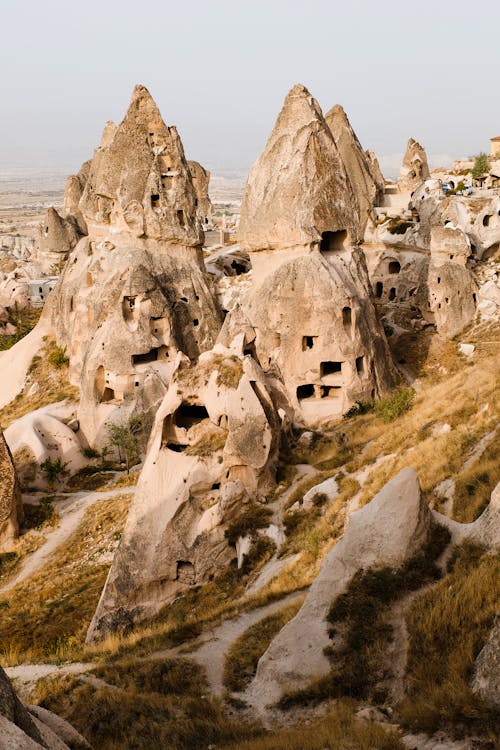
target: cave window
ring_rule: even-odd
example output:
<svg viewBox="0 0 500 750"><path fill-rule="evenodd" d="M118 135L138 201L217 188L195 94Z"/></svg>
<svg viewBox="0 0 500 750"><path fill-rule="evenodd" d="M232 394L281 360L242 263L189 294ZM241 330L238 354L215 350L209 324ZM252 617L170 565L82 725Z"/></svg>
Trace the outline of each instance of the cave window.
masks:
<svg viewBox="0 0 500 750"><path fill-rule="evenodd" d="M198 200L196 197L194 203L195 207L198 207Z"/></svg>
<svg viewBox="0 0 500 750"><path fill-rule="evenodd" d="M239 263L235 260L233 260L230 265L231 265L231 268L235 271L236 275L241 275L247 273L248 269L243 264Z"/></svg>
<svg viewBox="0 0 500 750"><path fill-rule="evenodd" d="M115 399L115 395L114 390L107 386L106 386L103 391L101 398L101 402L108 402Z"/></svg>
<svg viewBox="0 0 500 750"><path fill-rule="evenodd" d="M333 374L340 373L342 369L342 362L332 361L324 361L326 362L321 362L320 367L320 376L322 377Z"/></svg>
<svg viewBox="0 0 500 750"><path fill-rule="evenodd" d="M449 304L449 298L447 297L445 297L445 300L446 304Z"/></svg>
<svg viewBox="0 0 500 750"><path fill-rule="evenodd" d="M220 482L219 482L212 484L211 490L219 490L220 488Z"/></svg>
<svg viewBox="0 0 500 750"><path fill-rule="evenodd" d="M321 398L338 398L341 394L342 388L339 386L328 386L324 385L326 386L321 386Z"/></svg>
<svg viewBox="0 0 500 750"><path fill-rule="evenodd" d="M401 264L397 261L392 261L390 262L389 263L389 274L399 274L401 269Z"/></svg>
<svg viewBox="0 0 500 750"><path fill-rule="evenodd" d="M472 296L474 304L476 304L477 300L476 294L474 293L473 292Z"/></svg>
<svg viewBox="0 0 500 750"><path fill-rule="evenodd" d="M352 314L351 309L349 306L345 306L342 311L343 324L345 329L349 334L352 318Z"/></svg>
<svg viewBox="0 0 500 750"><path fill-rule="evenodd" d="M441 277L437 277L437 283L440 284L441 282Z"/></svg>
<svg viewBox="0 0 500 750"><path fill-rule="evenodd" d="M488 227L491 216L489 215L485 215L482 220L483 226Z"/></svg>
<svg viewBox="0 0 500 750"><path fill-rule="evenodd" d="M312 349L314 347L315 341L317 338L317 336L303 336L302 341L302 350L304 351Z"/></svg>
<svg viewBox="0 0 500 750"><path fill-rule="evenodd" d="M477 249L475 245L471 243L471 251L472 255L476 255L477 251Z"/></svg>
<svg viewBox="0 0 500 750"><path fill-rule="evenodd" d="M340 230L335 232L329 231L323 232L321 236L320 251L322 253L330 253L342 251L344 248L344 243L347 237L347 230Z"/></svg>
<svg viewBox="0 0 500 750"><path fill-rule="evenodd" d="M383 293L383 284L381 281L377 281L379 282L376 282L376 296L377 298L381 298Z"/></svg>
<svg viewBox="0 0 500 750"><path fill-rule="evenodd" d="M149 352L133 355L132 356L132 364L134 365L139 364L143 364L153 362L158 359L159 347L151 349Z"/></svg>
<svg viewBox="0 0 500 750"><path fill-rule="evenodd" d="M452 260L454 259L454 255L452 253L449 257L451 261Z"/></svg>
<svg viewBox="0 0 500 750"><path fill-rule="evenodd" d="M152 194L151 197L151 204L152 208L158 208L160 204L160 195L158 194Z"/></svg>
<svg viewBox="0 0 500 750"><path fill-rule="evenodd" d="M297 387L297 398L299 401L305 399L314 397L315 389L313 384L302 385Z"/></svg>
<svg viewBox="0 0 500 750"><path fill-rule="evenodd" d="M135 381L135 384L134 382L135 387L139 387L139 381Z"/></svg>
<svg viewBox="0 0 500 750"><path fill-rule="evenodd" d="M191 562L187 561L177 561L177 569L176 578L179 582L184 584L191 585L195 583L195 570L194 566Z"/></svg>
<svg viewBox="0 0 500 750"><path fill-rule="evenodd" d="M364 356L360 356L356 358L356 370L358 374L362 374L364 370Z"/></svg>
<svg viewBox="0 0 500 750"><path fill-rule="evenodd" d="M193 318L193 324L196 328L199 324L199 321L196 317L194 320Z"/></svg>
<svg viewBox="0 0 500 750"><path fill-rule="evenodd" d="M394 287L390 289L389 296L389 300L393 301L396 297L396 287L395 289Z"/></svg>
<svg viewBox="0 0 500 750"><path fill-rule="evenodd" d="M205 223L208 224L209 222L208 218L205 218Z"/></svg>
<svg viewBox="0 0 500 750"><path fill-rule="evenodd" d="M205 406L197 404L189 404L183 402L176 411L174 420L176 427L188 429L206 419L209 419L209 415Z"/></svg>
<svg viewBox="0 0 500 750"><path fill-rule="evenodd" d="M178 210L177 212L177 216L179 223L181 227L184 227L185 224L184 219L184 214L183 210Z"/></svg>

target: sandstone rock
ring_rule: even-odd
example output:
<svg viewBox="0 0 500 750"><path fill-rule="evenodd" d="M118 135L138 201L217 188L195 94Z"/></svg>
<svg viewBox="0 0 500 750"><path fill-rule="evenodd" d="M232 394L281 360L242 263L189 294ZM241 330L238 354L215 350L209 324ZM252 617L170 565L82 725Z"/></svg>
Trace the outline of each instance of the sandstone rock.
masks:
<svg viewBox="0 0 500 750"><path fill-rule="evenodd" d="M259 662L256 675L244 697L258 709L274 704L284 692L304 688L311 681L329 672L330 664L322 649L329 645L326 617L330 607L338 595L343 592L356 572L362 567L385 566L398 567L415 554L426 539L430 525L430 512L422 497L416 472L408 467L394 477L373 499L370 503L350 516L347 529L343 537L330 551L299 612L276 636Z"/></svg>
<svg viewBox="0 0 500 750"><path fill-rule="evenodd" d="M4 551L9 549L14 539L18 536L19 526L23 519L22 501L21 494L12 460L11 454L0 427L0 551Z"/></svg>
<svg viewBox="0 0 500 750"><path fill-rule="evenodd" d="M357 242L360 238L355 198L344 168L339 152L317 102L303 86L296 84L288 94L265 149L250 171L242 203L240 225L240 241L242 249L263 257L257 258L258 262L265 265L274 262L269 253L276 250L287 250L290 256L318 249L322 243L330 247ZM254 257L252 263L255 272Z"/></svg>
<svg viewBox="0 0 500 750"><path fill-rule="evenodd" d="M406 152L404 156L398 180L398 188L400 192L412 192L422 184L430 175L426 154L424 148L411 137L408 142Z"/></svg>
<svg viewBox="0 0 500 750"><path fill-rule="evenodd" d="M470 271L466 268L450 261L437 265L431 260L428 278L429 302L430 310L438 333L447 338L452 338L463 330L473 319L476 313L477 295L477 286Z"/></svg>
<svg viewBox="0 0 500 750"><path fill-rule="evenodd" d="M466 234L459 228L453 228L449 225L445 226L434 226L431 230L430 249L432 262L436 267L451 262L453 262L465 268L468 259L471 255L471 249L470 242Z"/></svg>
<svg viewBox="0 0 500 750"><path fill-rule="evenodd" d="M62 218L54 208L48 208L44 224L40 226L37 244L36 255L36 261L44 273L50 273L54 271L54 266L58 271L67 259L70 252L77 243L79 238L79 233L74 223L69 219Z"/></svg>
<svg viewBox="0 0 500 750"><path fill-rule="evenodd" d="M29 712L50 729L72 750L91 750L91 747L85 738L76 731L72 725L62 718L40 706L28 706Z"/></svg>
<svg viewBox="0 0 500 750"><path fill-rule="evenodd" d="M209 194L210 171L209 173L202 165L195 161L188 161L188 165L196 195L196 212L202 228L207 229L213 227L212 218L212 206Z"/></svg>
<svg viewBox="0 0 500 750"><path fill-rule="evenodd" d="M341 105L337 104L326 114L325 119L331 131L345 169L348 178L354 193L359 214L358 218L361 236L363 236L367 221L375 218L374 206L379 205L381 196L380 183L380 171L367 156L353 130L345 112ZM371 172L375 168L375 175Z"/></svg>
<svg viewBox="0 0 500 750"><path fill-rule="evenodd" d="M500 619L497 620L486 643L479 654L476 660L472 688L484 701L495 708L500 709Z"/></svg>
<svg viewBox="0 0 500 750"><path fill-rule="evenodd" d="M378 205L381 205L385 188L385 180L376 154L371 150L366 150L366 156L370 164L370 172L377 188L377 195Z"/></svg>
<svg viewBox="0 0 500 750"><path fill-rule="evenodd" d="M65 217L73 217L81 234L87 234L87 226L79 205L90 171L91 160L84 162L84 163L77 174L68 176L65 187L63 208Z"/></svg>
<svg viewBox="0 0 500 750"><path fill-rule="evenodd" d="M250 355L243 357L218 345L215 349L202 355L198 365L177 370L156 417L144 466L119 547L88 634L89 641L101 638L108 632L155 613L182 589L205 581L228 565L237 554L223 534L230 523L242 513L250 500L258 501L274 487L274 474L281 431L281 424L264 375Z"/></svg>

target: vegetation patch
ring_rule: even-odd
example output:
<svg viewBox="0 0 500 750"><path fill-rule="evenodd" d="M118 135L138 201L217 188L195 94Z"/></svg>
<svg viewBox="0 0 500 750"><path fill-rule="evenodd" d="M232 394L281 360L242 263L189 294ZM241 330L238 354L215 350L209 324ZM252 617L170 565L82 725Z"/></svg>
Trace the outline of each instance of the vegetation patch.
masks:
<svg viewBox="0 0 500 750"><path fill-rule="evenodd" d="M258 529L266 528L269 524L273 514L272 510L267 506L253 503L248 506L248 509L231 524L228 527L225 532L225 536L230 544L235 545L238 539L242 537L255 535Z"/></svg>
<svg viewBox="0 0 500 750"><path fill-rule="evenodd" d="M416 601L409 610L406 618L409 640L407 672L408 689L406 698L398 708L403 723L415 730L433 732L439 729L473 732L493 738L500 729L498 718L469 688L476 657L488 638L496 615L500 598L500 554L489 554L475 545L466 542L458 549L450 562L448 575Z"/></svg>
<svg viewBox="0 0 500 750"><path fill-rule="evenodd" d="M407 230L413 226L413 222L404 219L398 216L389 219L386 224L386 227L389 232L394 235L400 235L405 234Z"/></svg>
<svg viewBox="0 0 500 750"><path fill-rule="evenodd" d="M374 408L376 416L386 423L392 422L410 410L413 406L415 395L413 388L407 387L400 387L391 395L376 402Z"/></svg>
<svg viewBox="0 0 500 750"><path fill-rule="evenodd" d="M23 504L24 517L23 524L23 529L38 529L46 524L50 526L54 526L58 525L59 519L59 515L53 505L53 498L50 496L43 496L38 504L26 503Z"/></svg>
<svg viewBox="0 0 500 750"><path fill-rule="evenodd" d="M478 518L488 505L492 492L500 480L500 431L497 431L495 438L490 442L469 468L459 473L455 481L455 488L452 514L454 519L463 523L472 522Z"/></svg>
<svg viewBox="0 0 500 750"><path fill-rule="evenodd" d="M16 333L9 335L0 335L0 351L4 351L9 349L13 346L31 331L36 325L42 312L42 308L26 308L25 310L10 313L10 322L17 327Z"/></svg>
<svg viewBox="0 0 500 750"><path fill-rule="evenodd" d="M281 708L287 709L295 705L320 701L326 698L350 697L359 700L371 700L382 703L387 697L378 685L388 676L384 658L388 643L392 639L393 631L390 622L390 607L408 593L416 590L440 577L436 561L450 542L450 534L446 528L433 524L427 542L417 554L399 568L383 567L357 571L346 591L335 600L326 618L331 625L329 634L333 642L326 652L332 662L332 672L303 690L284 695L279 704Z"/></svg>
<svg viewBox="0 0 500 750"><path fill-rule="evenodd" d="M224 684L230 691L237 692L243 691L255 675L259 660L275 636L296 613L303 602L299 602L276 613L263 618L249 628L234 642L226 655L223 680Z"/></svg>

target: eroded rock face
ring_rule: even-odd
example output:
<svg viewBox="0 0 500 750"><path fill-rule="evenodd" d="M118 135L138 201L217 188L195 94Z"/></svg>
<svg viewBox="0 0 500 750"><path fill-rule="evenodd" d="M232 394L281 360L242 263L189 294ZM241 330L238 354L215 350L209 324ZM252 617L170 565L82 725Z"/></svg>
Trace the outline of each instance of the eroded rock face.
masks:
<svg viewBox="0 0 500 750"><path fill-rule="evenodd" d="M372 162L363 149L341 105L337 104L326 114L325 119L331 131L342 160L346 172L356 198L359 215L360 232L363 236L368 219L375 219L374 206L380 204L381 195L383 191L383 178L380 186L381 173L377 161Z"/></svg>
<svg viewBox="0 0 500 750"><path fill-rule="evenodd" d="M96 237L108 236L110 226L116 230L130 232L133 236L153 238L188 247L200 247L204 239L196 218L196 194L180 138L175 127L166 126L154 101L145 87L136 85L125 118L115 130L107 126L100 146L95 153L79 206L91 234Z"/></svg>
<svg viewBox="0 0 500 750"><path fill-rule="evenodd" d="M472 689L476 693L488 704L500 710L500 619L497 620L485 645L477 657L472 685Z"/></svg>
<svg viewBox="0 0 500 750"><path fill-rule="evenodd" d="M0 750L91 750L89 743L64 720L47 711L36 706L28 710L21 702L17 696L4 670L0 666Z"/></svg>
<svg viewBox="0 0 500 750"><path fill-rule="evenodd" d="M430 175L426 153L423 147L413 139L409 138L406 151L402 164L398 180L398 188L400 192L407 192L411 193L419 187Z"/></svg>
<svg viewBox="0 0 500 750"><path fill-rule="evenodd" d="M156 417L145 464L129 514L125 530L88 635L89 641L101 638L107 633L155 613L179 591L191 585L202 583L227 566L236 556L236 550L225 537L225 529L253 502L260 502L274 486L274 474L281 432L281 421L264 374L252 358L239 356L233 351L218 346L200 357L199 365L189 368L179 354L177 370Z"/></svg>
<svg viewBox="0 0 500 750"><path fill-rule="evenodd" d="M77 174L68 176L65 187L63 209L65 217L74 217L78 228L81 234L87 234L87 226L79 205L90 172L91 160L84 162Z"/></svg>
<svg viewBox="0 0 500 750"><path fill-rule="evenodd" d="M260 262L266 266L273 262L269 251L286 251L290 254L308 252L319 248L320 244L341 245L346 241L356 243L360 236L355 198L344 168L339 152L317 102L303 85L296 85L288 94L265 149L250 171L242 203L240 226L240 242L243 250L264 256ZM256 265L252 259L255 276Z"/></svg>
<svg viewBox="0 0 500 750"><path fill-rule="evenodd" d="M327 259L318 252L309 254L283 264L261 285L254 289L242 303L248 327L254 330L254 341L247 340L253 347L257 359L265 370L278 372L283 379L291 402L306 424L317 424L343 415L356 400L369 400L384 393L393 382L393 372L385 338L377 320L370 300L366 269L361 251L354 250L343 259ZM222 330L220 340L228 345L234 335L230 313Z"/></svg>
<svg viewBox="0 0 500 750"><path fill-rule="evenodd" d="M90 233L77 244L44 312L44 317L50 320L59 345L65 347L69 355L71 382L81 387L81 399L78 415L82 431L90 445L105 439L105 423L119 413L123 419L137 410L148 411L159 404L166 390L176 352L181 351L192 360L213 346L221 323L207 275L203 268L201 247L203 236L196 214L196 193L176 128L166 126L148 91L139 85L134 91L126 116L118 128L109 122L90 166L79 207Z"/></svg>
<svg viewBox="0 0 500 750"><path fill-rule="evenodd" d="M210 172L205 169L202 165L195 161L188 161L188 165L196 194L196 209L199 222L203 228L208 228L212 226L212 206L209 194Z"/></svg>
<svg viewBox="0 0 500 750"><path fill-rule="evenodd" d="M284 692L298 690L330 671L330 664L322 650L329 645L326 617L333 601L345 590L355 573L362 567L385 566L398 567L415 554L425 541L430 527L430 512L421 494L417 475L413 469L407 468L394 477L368 504L351 516L344 536L330 551L299 612L278 634L260 660L256 675L245 697L258 709L276 703Z"/></svg>
<svg viewBox="0 0 500 750"><path fill-rule="evenodd" d="M23 513L21 493L11 455L2 431L0 427L0 551L5 551L9 549L14 539L18 536L19 530L19 525L23 519Z"/></svg>
<svg viewBox="0 0 500 750"><path fill-rule="evenodd" d="M75 247L80 236L75 222L70 218L62 218L54 208L48 208L45 221L39 228L36 253L36 261L43 273L50 273L59 270L67 259L71 250Z"/></svg>
<svg viewBox="0 0 500 750"><path fill-rule="evenodd" d="M432 260L429 267L428 284L430 310L438 332L443 337L451 338L459 333L473 321L476 312L477 296L477 286L469 270L460 264L449 261L438 265Z"/></svg>

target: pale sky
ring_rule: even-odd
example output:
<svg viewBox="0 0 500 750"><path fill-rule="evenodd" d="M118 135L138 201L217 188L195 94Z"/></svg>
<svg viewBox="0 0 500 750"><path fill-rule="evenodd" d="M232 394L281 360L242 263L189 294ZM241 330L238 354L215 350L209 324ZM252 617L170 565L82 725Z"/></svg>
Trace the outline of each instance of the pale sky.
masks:
<svg viewBox="0 0 500 750"><path fill-rule="evenodd" d="M287 91L298 81L307 86L325 112L338 101L343 105L364 147L375 149L384 167L400 158L410 135L422 143L434 162L489 150L489 136L500 135L500 3L496 0L412 0L343 0L134 0L0 0L2 36L0 46L1 115L0 120L0 169L11 167L61 168L75 171L98 143L105 120L123 118L135 82L147 85L168 124L178 125L187 156L214 170L247 169L262 150Z"/></svg>

